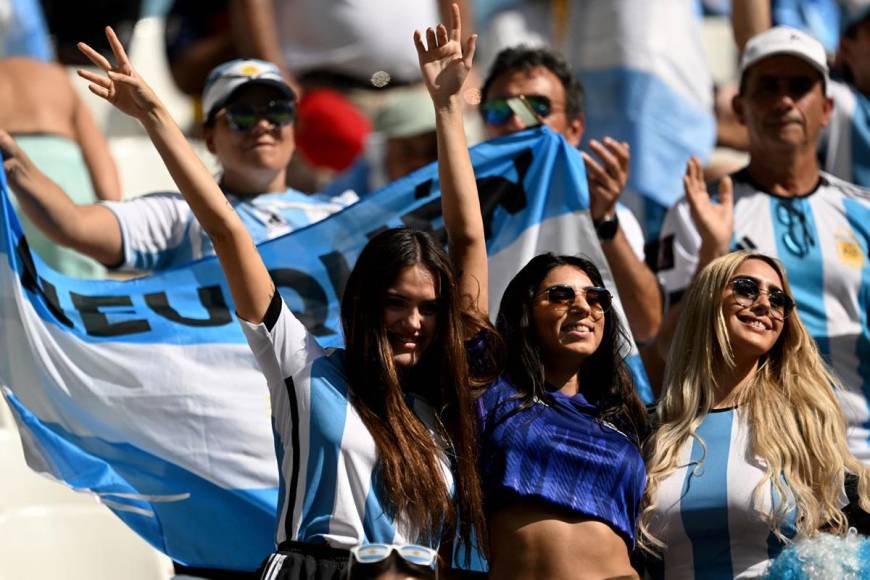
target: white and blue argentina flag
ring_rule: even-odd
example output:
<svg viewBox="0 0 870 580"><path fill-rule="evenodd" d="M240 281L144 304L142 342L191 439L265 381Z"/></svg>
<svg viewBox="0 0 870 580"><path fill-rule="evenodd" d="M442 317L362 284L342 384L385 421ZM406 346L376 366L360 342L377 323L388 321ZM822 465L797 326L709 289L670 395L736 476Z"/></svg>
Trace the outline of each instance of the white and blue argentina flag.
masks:
<svg viewBox="0 0 870 580"><path fill-rule="evenodd" d="M127 524L157 548L186 565L252 570L273 547L279 482L266 385L235 318L230 295L217 259L207 258L176 269L129 281L90 281L67 278L49 269L30 252L8 199L5 180L0 182L0 384L17 420L29 466L63 480L73 488L93 491ZM533 256L544 251L588 255L600 265L609 287L615 290L589 218L585 173L579 153L544 127L478 146L471 151L480 189L490 256L493 305L514 273ZM354 261L370 236L385 227L406 225L443 235L436 167L426 167L321 222L260 245L260 251L286 303L325 347L341 343L338 297ZM640 381L640 394L649 400L649 390L635 349L627 357Z"/></svg>
<svg viewBox="0 0 870 580"><path fill-rule="evenodd" d="M713 87L700 36L700 22L693 0L576 0L571 2L562 50L582 81L586 92L586 140L608 136L630 142L632 156L629 189L640 194L642 199L626 199L644 226L649 239L655 236L662 214L653 210L657 205L668 208L683 195L682 178L690 154L706 160L714 147L716 130L713 112ZM643 203L651 199L655 204Z"/></svg>
<svg viewBox="0 0 870 580"><path fill-rule="evenodd" d="M706 160L714 146L716 129L713 113L713 85L701 42L698 9L695 0L553 0L535 2L509 3L491 16L486 36L488 54L483 54L484 68L488 68L498 50L520 44L553 47L562 53L583 84L586 96L584 105L585 125L584 142L608 136L631 143L631 167L628 190L621 200L631 208L643 226L648 240L656 237L664 211L683 195L682 177L690 154Z"/></svg>

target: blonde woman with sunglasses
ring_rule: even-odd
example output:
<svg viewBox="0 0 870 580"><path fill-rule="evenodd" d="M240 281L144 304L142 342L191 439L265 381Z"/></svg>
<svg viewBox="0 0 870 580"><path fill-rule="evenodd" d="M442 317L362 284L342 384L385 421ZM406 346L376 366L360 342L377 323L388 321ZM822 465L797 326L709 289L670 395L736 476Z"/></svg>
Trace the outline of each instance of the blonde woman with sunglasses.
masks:
<svg viewBox="0 0 870 580"><path fill-rule="evenodd" d="M856 481L860 508L869 508L867 469L847 450L846 423L834 393L840 385L827 368L796 310L784 269L776 259L743 250L719 257L702 270L689 288L670 352L662 398L657 408L658 428L647 444L648 481L640 523L641 545L658 557L649 559L652 578L749 578L762 576L772 560L791 538L812 535L821 530L844 534L849 524L843 510L848 502L843 481Z"/></svg>

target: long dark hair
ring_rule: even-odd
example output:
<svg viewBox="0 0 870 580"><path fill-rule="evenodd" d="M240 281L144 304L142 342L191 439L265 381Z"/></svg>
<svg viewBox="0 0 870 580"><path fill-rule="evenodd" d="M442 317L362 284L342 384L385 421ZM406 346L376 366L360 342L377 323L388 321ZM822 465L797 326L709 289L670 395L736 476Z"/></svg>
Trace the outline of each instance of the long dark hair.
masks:
<svg viewBox="0 0 870 580"><path fill-rule="evenodd" d="M528 408L537 399L550 402L551 396L546 388L544 358L534 328L532 312L534 299L540 284L552 269L564 265L576 267L587 275L595 286L604 286L600 272L592 262L584 258L546 253L534 257L511 280L502 296L496 326L506 345L507 351L505 373L522 398L521 408ZM613 422L619 427L631 429L638 438L645 432L645 408L635 391L633 380L623 358L628 351L629 338L612 308L606 313L602 340L597 350L584 361L579 371L579 377L584 397L599 408L599 418Z"/></svg>
<svg viewBox="0 0 870 580"><path fill-rule="evenodd" d="M476 429L465 346L468 326L449 257L427 234L406 228L385 230L372 238L361 253L347 282L341 304L341 316L346 345L346 361L351 401L374 440L378 454L379 475L375 481L386 500L388 511L416 528L419 542L435 543L440 534L458 528L460 537L470 540L472 525L479 538L485 538L481 488L478 475ZM406 404L399 373L392 360L392 352L383 319L386 291L403 269L417 264L426 268L434 278L439 306L436 336L420 361L402 377L434 407L441 422L455 476L456 509L451 501L438 458L439 449L429 431ZM457 508L462 517L457 525Z"/></svg>

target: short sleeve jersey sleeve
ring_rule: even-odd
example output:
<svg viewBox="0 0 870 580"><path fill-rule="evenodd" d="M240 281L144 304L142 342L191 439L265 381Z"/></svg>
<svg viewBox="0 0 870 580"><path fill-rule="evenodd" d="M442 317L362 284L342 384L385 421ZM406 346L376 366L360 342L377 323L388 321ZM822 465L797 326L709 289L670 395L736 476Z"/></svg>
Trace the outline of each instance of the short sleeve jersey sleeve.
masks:
<svg viewBox="0 0 870 580"><path fill-rule="evenodd" d="M122 262L114 267L126 271L160 270L190 261L195 254L195 239L190 228L198 226L189 207L180 194L167 192L150 194L130 200L118 202L102 202L115 216L119 224L123 243L123 255Z"/></svg>
<svg viewBox="0 0 870 580"><path fill-rule="evenodd" d="M644 249L644 234L639 222L631 210L618 202L616 206L616 213L622 230L628 241L631 248L640 261L643 262L645 258Z"/></svg>
<svg viewBox="0 0 870 580"><path fill-rule="evenodd" d="M240 319L243 331L273 394L286 392L283 385L287 379L295 377L315 360L327 354L315 338L292 313L276 290L262 322L257 325Z"/></svg>
<svg viewBox="0 0 870 580"><path fill-rule="evenodd" d="M664 290L666 298L670 304L678 302L683 293L689 285L695 273L698 263L698 253L701 243L701 239L692 221L687 201L683 199L668 210L661 230L658 247L659 254L657 258L659 284Z"/></svg>

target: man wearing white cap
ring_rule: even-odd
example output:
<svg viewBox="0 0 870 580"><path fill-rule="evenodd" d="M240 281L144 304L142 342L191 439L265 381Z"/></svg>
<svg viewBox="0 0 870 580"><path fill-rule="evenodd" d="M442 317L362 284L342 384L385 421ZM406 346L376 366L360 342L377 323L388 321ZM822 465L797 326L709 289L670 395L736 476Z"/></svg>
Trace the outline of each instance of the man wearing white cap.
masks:
<svg viewBox="0 0 870 580"><path fill-rule="evenodd" d="M337 199L304 194L285 187L286 168L295 151L293 124L296 98L274 64L257 60L234 60L217 67L209 74L203 94L204 125L203 132L207 147L217 158L222 169L221 187L257 242L267 240L323 219L358 199L353 193ZM114 269L137 271L160 270L173 267L214 253L210 241L181 196L174 192L155 193L122 202L75 205L66 193L37 169L6 133L0 131L0 144L5 160L4 166L11 186L28 217L50 238L58 244L72 248Z"/></svg>
<svg viewBox="0 0 870 580"><path fill-rule="evenodd" d="M846 388L840 400L850 423L850 447L857 457L870 462L870 412L867 405L870 392L870 329L867 310L870 305L870 192L820 171L815 150L820 131L829 123L833 105L825 90L829 82L825 51L820 43L804 33L788 27L776 27L751 38L747 44L740 64L740 91L732 103L739 120L747 126L750 146L750 165L720 183L718 203L712 201L706 190L697 160L690 160L685 180L687 197L668 212L660 239L659 280L674 306L697 271L713 259L736 248L753 249L781 259L789 275L800 317ZM666 353L667 337L679 308L673 308L661 338L659 353Z"/></svg>

